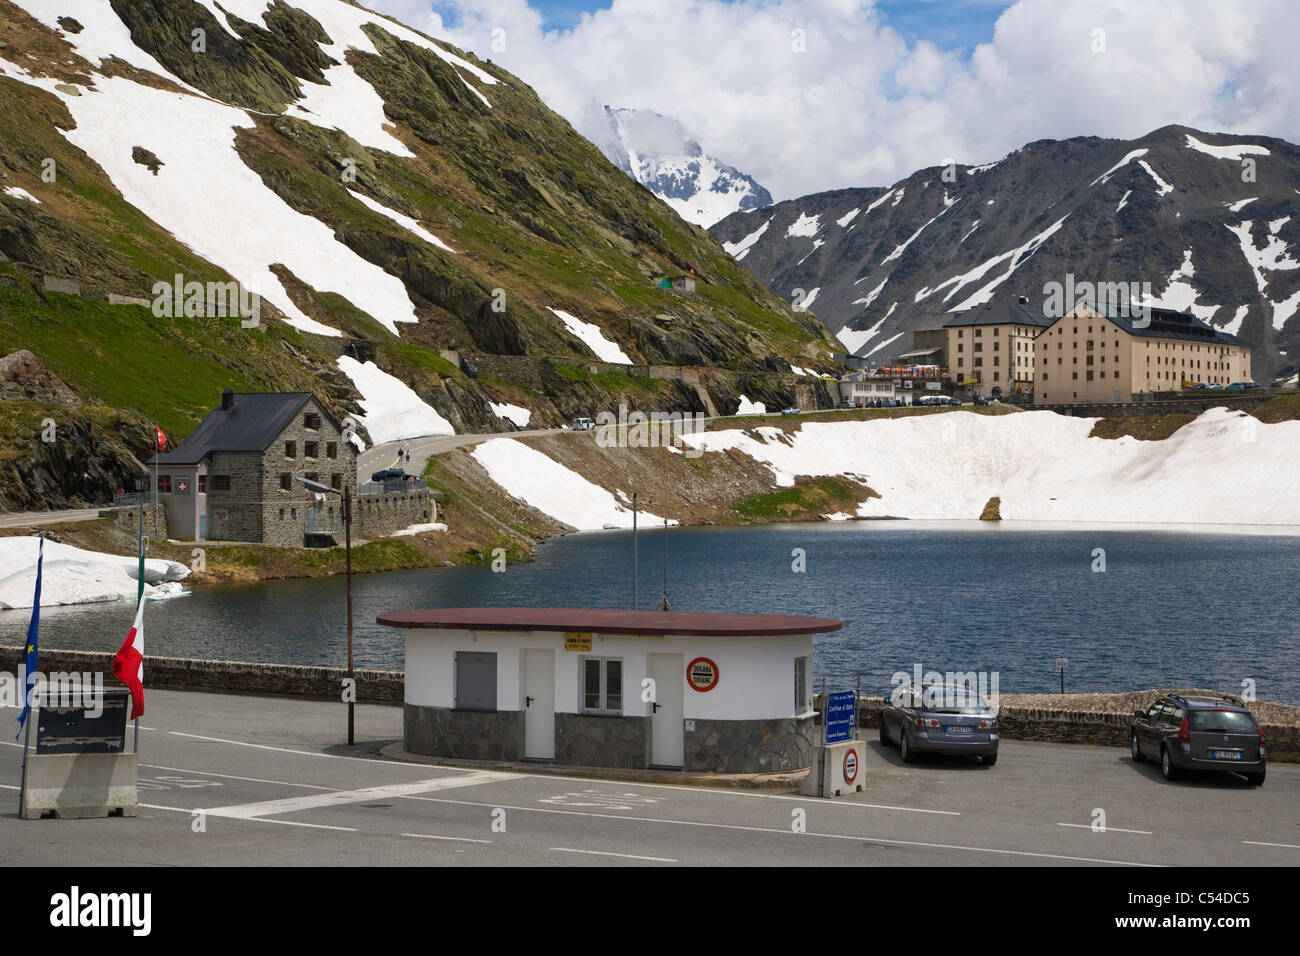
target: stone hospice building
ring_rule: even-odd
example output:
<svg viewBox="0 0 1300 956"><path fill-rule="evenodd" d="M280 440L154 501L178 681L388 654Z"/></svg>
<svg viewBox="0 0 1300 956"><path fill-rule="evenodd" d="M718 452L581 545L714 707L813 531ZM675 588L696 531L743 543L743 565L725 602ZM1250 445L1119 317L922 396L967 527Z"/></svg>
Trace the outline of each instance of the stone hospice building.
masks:
<svg viewBox="0 0 1300 956"><path fill-rule="evenodd" d="M353 488L353 537L382 536L408 526L436 521L436 496L420 481L357 484L357 451L340 426L311 393L237 393L225 388L220 403L175 450L159 454L151 465L156 474L158 500L165 506L169 537L182 540L242 541L283 547L324 546L343 543L342 490ZM294 479L299 477L327 486L339 494L318 495Z"/></svg>

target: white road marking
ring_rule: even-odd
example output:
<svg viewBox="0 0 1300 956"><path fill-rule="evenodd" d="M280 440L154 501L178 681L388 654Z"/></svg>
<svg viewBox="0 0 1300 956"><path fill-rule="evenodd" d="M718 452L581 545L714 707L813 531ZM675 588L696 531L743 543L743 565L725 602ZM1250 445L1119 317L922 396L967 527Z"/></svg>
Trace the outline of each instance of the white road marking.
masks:
<svg viewBox="0 0 1300 956"><path fill-rule="evenodd" d="M782 794L758 793L742 790L736 790L726 787L646 783L638 781L625 781L626 783L642 788L665 789L701 794L705 793L715 795L790 801L807 801L807 797ZM879 809L939 815L961 816L963 812L955 811L926 809L889 805L881 805L844 801L832 801L822 805L829 807ZM612 782L607 779L597 778L567 777L568 780L608 784ZM537 774L539 780L547 775Z"/></svg>
<svg viewBox="0 0 1300 956"><path fill-rule="evenodd" d="M550 847L553 851L611 857L645 861L676 863L678 859L636 855L611 852L559 847Z"/></svg>
<svg viewBox="0 0 1300 956"><path fill-rule="evenodd" d="M490 844L495 841L484 839L465 838L450 836L413 833L403 833L402 836L416 838L460 842L466 842L482 844Z"/></svg>
<svg viewBox="0 0 1300 956"><path fill-rule="evenodd" d="M324 791L331 791L338 790L338 788L310 784L241 776L194 769L165 767L158 765L143 765L139 765L151 769L160 769L177 772L197 774L203 776L210 776L249 782L254 782Z"/></svg>
<svg viewBox="0 0 1300 956"><path fill-rule="evenodd" d="M1165 865L1017 850L899 840L868 836L808 832L796 835L790 829L758 827L696 821L651 818L579 811L454 800L443 798L408 795L407 799L421 800L457 805L507 809L525 812L559 814L680 826L767 833L786 836L813 837L861 842L958 850L1069 861L1140 867L1161 867Z"/></svg>
<svg viewBox="0 0 1300 956"><path fill-rule="evenodd" d="M207 815L230 818L248 819L394 797L402 797L425 792L499 782L517 778L517 774L483 771L478 771L463 777L445 777L345 791L337 791L207 809Z"/></svg>
<svg viewBox="0 0 1300 956"><path fill-rule="evenodd" d="M335 826L302 822L257 818L249 818L247 822L269 823L346 832L357 832L357 828ZM140 803L139 807L148 809L169 811L181 813L193 816L195 809ZM200 811L205 813L209 811Z"/></svg>
<svg viewBox="0 0 1300 956"><path fill-rule="evenodd" d="M1152 835L1152 831L1125 829L1107 826L1095 832L1113 832L1137 834ZM1057 826L1086 829L1093 829L1092 825L1086 824L1058 823Z"/></svg>
<svg viewBox="0 0 1300 956"><path fill-rule="evenodd" d="M1273 843L1254 841L1242 841L1243 844L1254 845L1283 848L1300 849L1300 845L1296 845L1277 843Z"/></svg>
<svg viewBox="0 0 1300 956"><path fill-rule="evenodd" d="M423 765L413 764L390 760L337 754L330 754L312 751L305 751L222 738L172 731L167 731L171 735L209 742L213 742L290 754L332 759L354 760L394 767L404 767L416 770L426 770ZM440 766L439 769L464 773L471 772L463 768L448 766L444 768Z"/></svg>

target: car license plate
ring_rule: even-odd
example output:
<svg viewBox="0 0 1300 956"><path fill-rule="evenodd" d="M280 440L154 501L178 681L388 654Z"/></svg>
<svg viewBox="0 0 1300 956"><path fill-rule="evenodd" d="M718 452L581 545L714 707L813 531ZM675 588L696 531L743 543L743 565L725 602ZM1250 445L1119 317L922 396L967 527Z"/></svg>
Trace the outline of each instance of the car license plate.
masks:
<svg viewBox="0 0 1300 956"><path fill-rule="evenodd" d="M949 734L969 734L972 732L972 728L968 726L945 726L945 732Z"/></svg>
<svg viewBox="0 0 1300 956"><path fill-rule="evenodd" d="M1219 759L1240 760L1244 758L1244 754L1240 751L1211 750L1211 759Z"/></svg>

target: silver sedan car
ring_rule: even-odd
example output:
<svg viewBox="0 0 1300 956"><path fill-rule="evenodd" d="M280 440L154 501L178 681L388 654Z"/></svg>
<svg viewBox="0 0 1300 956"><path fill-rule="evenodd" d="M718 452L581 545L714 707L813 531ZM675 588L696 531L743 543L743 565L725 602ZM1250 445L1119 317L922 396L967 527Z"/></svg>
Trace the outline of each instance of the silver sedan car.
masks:
<svg viewBox="0 0 1300 956"><path fill-rule="evenodd" d="M967 687L950 685L929 685L922 687L913 685L896 688L886 700L880 718L880 742L885 745L898 744L903 761L911 763L922 753L960 754L979 757L985 766L996 764L999 742L997 717L986 700Z"/></svg>

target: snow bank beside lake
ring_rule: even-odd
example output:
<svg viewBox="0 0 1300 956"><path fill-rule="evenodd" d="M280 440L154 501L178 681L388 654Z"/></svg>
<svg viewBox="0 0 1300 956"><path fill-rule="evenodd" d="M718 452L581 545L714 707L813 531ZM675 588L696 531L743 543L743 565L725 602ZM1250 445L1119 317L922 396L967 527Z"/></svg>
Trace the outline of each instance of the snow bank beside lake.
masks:
<svg viewBox="0 0 1300 956"><path fill-rule="evenodd" d="M1000 497L1002 519L1043 521L1274 524L1300 524L1300 420L1267 425L1244 413L1214 407L1163 441L1088 438L1096 419L1067 417L1043 410L996 416L957 412L886 419L824 423L808 422L787 437L765 430L757 435L736 429L682 436L683 442L710 452L741 451L770 468L778 485L791 486L797 476L847 475L861 480L881 497L863 500L856 512L861 517L892 516L919 519L977 519L990 497Z"/></svg>
<svg viewBox="0 0 1300 956"><path fill-rule="evenodd" d="M137 591L138 558L92 552L47 540L44 549L41 604L45 606L90 603L128 599L134 601ZM33 537L0 537L0 609L31 608L34 594L39 538ZM145 559L146 597L159 599L180 596L179 587L173 583L188 576L190 569L182 564L162 559Z"/></svg>
<svg viewBox="0 0 1300 956"><path fill-rule="evenodd" d="M553 518L581 531L632 527L632 510L619 502L611 493L531 447L513 439L492 439L476 447L471 456L488 471L493 481L513 496ZM664 518L640 510L640 523L662 525Z"/></svg>

